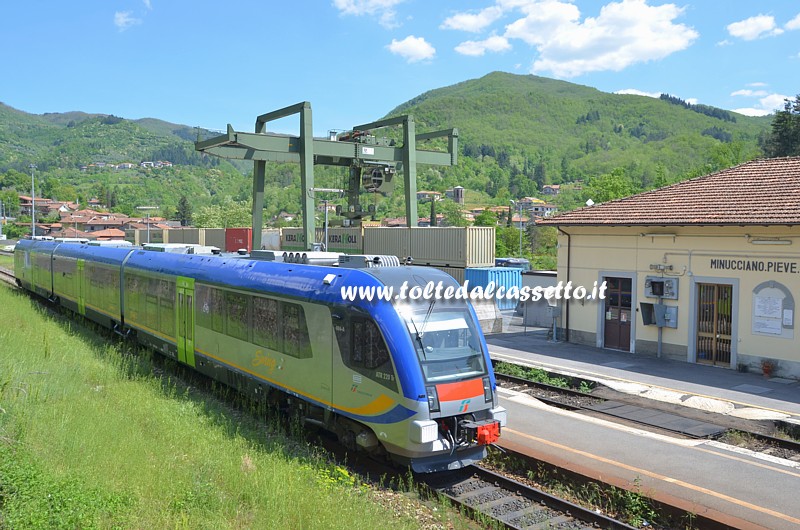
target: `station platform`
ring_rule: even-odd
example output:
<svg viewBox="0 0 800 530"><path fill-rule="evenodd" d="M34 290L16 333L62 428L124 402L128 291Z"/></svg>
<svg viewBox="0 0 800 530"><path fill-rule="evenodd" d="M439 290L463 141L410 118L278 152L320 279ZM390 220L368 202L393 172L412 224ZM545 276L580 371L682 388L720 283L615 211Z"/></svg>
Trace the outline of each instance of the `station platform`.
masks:
<svg viewBox="0 0 800 530"><path fill-rule="evenodd" d="M553 372L592 380L618 391L639 396L749 420L780 420L800 427L800 381L778 377L765 378L761 373L742 373L733 369L664 359L638 354L605 349L565 342L554 342L548 339L549 330L544 328L526 328L508 323L504 326L505 332L485 335L491 356L495 360L524 364Z"/></svg>
<svg viewBox="0 0 800 530"><path fill-rule="evenodd" d="M800 505L796 501L797 484L800 479L800 462L749 451L706 438L695 439L672 436L552 407L522 392L503 388L498 390L500 402L508 410L508 425L503 429L501 445L563 468L618 487L642 492L655 500L681 508L725 528L782 530L800 528ZM750 420L781 421L800 426L800 382L706 365L695 364L548 340L548 329L518 327L505 325L505 333L488 334L486 338L492 359L541 368L551 372L593 380L617 391L719 414Z"/></svg>

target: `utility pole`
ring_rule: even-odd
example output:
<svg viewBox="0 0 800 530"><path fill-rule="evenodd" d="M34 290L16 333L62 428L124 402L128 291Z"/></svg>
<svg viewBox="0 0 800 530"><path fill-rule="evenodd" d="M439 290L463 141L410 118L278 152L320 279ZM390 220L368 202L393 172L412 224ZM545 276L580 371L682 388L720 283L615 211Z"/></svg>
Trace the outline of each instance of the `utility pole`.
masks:
<svg viewBox="0 0 800 530"><path fill-rule="evenodd" d="M31 171L31 238L32 240L35 236L35 193L34 178L35 170L37 166L32 163L29 167Z"/></svg>
<svg viewBox="0 0 800 530"><path fill-rule="evenodd" d="M324 233L323 250L326 251L328 250L329 239L328 234L328 205L329 199L322 199L324 207ZM322 192L337 193L340 197L344 193L344 189L332 188L310 188L309 192L312 192L312 198L314 193L318 192Z"/></svg>

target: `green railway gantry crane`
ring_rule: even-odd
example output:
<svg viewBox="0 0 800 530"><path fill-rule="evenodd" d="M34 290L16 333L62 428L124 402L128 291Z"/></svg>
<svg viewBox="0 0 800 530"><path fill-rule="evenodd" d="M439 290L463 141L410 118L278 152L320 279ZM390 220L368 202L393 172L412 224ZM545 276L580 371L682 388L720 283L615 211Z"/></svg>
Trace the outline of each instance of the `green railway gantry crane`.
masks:
<svg viewBox="0 0 800 530"><path fill-rule="evenodd" d="M352 131L325 139L313 138L311 106L309 102L302 102L256 117L255 133L236 132L229 123L226 134L195 143L195 149L200 152L228 159L250 160L254 161L253 194L253 221L252 248L257 249L261 247L266 162L294 162L300 164L301 174L303 228L306 248L310 250L315 239L314 198L314 164L350 167L347 192L348 206L340 212L356 226L367 212L360 205L360 193L362 189L373 192L388 193L392 190L395 172L401 168L404 176L407 227L418 226L416 191L416 163L445 166L454 166L457 162L458 129L449 129L416 135L414 118L409 115L395 117L353 127ZM300 114L300 136L268 134L265 128L268 122L294 115ZM402 146L397 146L391 141L371 135L371 130L401 125L403 129ZM448 137L447 152L416 149L416 143L440 137Z"/></svg>

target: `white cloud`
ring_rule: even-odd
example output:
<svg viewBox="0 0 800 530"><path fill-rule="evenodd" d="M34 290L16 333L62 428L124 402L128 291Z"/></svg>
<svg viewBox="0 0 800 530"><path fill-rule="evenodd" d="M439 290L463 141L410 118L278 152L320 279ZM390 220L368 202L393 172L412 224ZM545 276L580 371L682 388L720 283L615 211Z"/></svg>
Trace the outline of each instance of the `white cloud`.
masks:
<svg viewBox="0 0 800 530"><path fill-rule="evenodd" d="M509 0L502 0L503 5L513 5L519 8L525 16L507 25L504 37L520 39L536 48L540 55L532 65L531 73L550 72L557 77L573 77L592 71L619 71L633 64L661 59L690 46L699 35L694 29L683 24L677 24L673 21L683 13L683 9L673 4L650 6L646 0L622 0L604 5L598 17L588 17L581 21L579 8L573 4L558 0L530 0L526 2Z"/></svg>
<svg viewBox="0 0 800 530"><path fill-rule="evenodd" d="M783 33L782 29L776 27L774 16L764 15L758 15L738 22L731 23L727 27L729 34L734 37L749 41L768 36L774 36Z"/></svg>
<svg viewBox="0 0 800 530"><path fill-rule="evenodd" d="M748 89L741 89L743 90L738 90L731 93L731 96L759 97L768 95L768 92L764 90L756 90L756 91Z"/></svg>
<svg viewBox="0 0 800 530"><path fill-rule="evenodd" d="M800 13L791 20L785 24L784 28L787 30L795 30L800 29Z"/></svg>
<svg viewBox="0 0 800 530"><path fill-rule="evenodd" d="M387 47L392 53L405 58L410 63L417 62L435 57L435 48L426 42L424 38L411 35L400 41L394 39Z"/></svg>
<svg viewBox="0 0 800 530"><path fill-rule="evenodd" d="M337 9L344 15L364 16L362 15L379 16L379 23L386 28L392 28L400 26L396 20L396 15L395 6L406 0L333 0L333 5Z"/></svg>
<svg viewBox="0 0 800 530"><path fill-rule="evenodd" d="M740 108L736 109L733 109L733 112L748 116L756 116L754 117L769 115L772 111L767 110L751 108Z"/></svg>
<svg viewBox="0 0 800 530"><path fill-rule="evenodd" d="M733 44L730 40L724 39L724 40L717 42L716 45L721 47L724 46L732 45Z"/></svg>
<svg viewBox="0 0 800 530"><path fill-rule="evenodd" d="M510 50L511 46L506 38L498 36L492 36L482 41L465 41L455 47L455 51L463 55L474 56L483 56L487 51L494 52L500 52Z"/></svg>
<svg viewBox="0 0 800 530"><path fill-rule="evenodd" d="M614 92L615 94L630 95L636 95L649 97L654 98L660 98L661 93L651 92L642 91L637 89L623 89Z"/></svg>
<svg viewBox="0 0 800 530"><path fill-rule="evenodd" d="M756 87L763 87L767 86L767 84L763 82L752 82L754 83L749 83L745 86Z"/></svg>
<svg viewBox="0 0 800 530"><path fill-rule="evenodd" d="M143 0L143 2L145 6L145 8L149 11L152 9L151 0Z"/></svg>
<svg viewBox="0 0 800 530"><path fill-rule="evenodd" d="M125 31L130 27L141 23L142 21L134 17L133 16L131 11L126 11L122 12L115 12L114 17L114 23L120 31Z"/></svg>
<svg viewBox="0 0 800 530"><path fill-rule="evenodd" d="M783 110L786 99L792 99L788 96L780 94L765 94L760 98L756 104L751 107L747 108L734 109L735 112L749 116L762 116L770 114L777 110Z"/></svg>
<svg viewBox="0 0 800 530"><path fill-rule="evenodd" d="M493 6L484 9L476 13L459 13L447 18L440 26L441 29L452 29L478 33L483 30L501 17L503 13L503 9L498 6Z"/></svg>

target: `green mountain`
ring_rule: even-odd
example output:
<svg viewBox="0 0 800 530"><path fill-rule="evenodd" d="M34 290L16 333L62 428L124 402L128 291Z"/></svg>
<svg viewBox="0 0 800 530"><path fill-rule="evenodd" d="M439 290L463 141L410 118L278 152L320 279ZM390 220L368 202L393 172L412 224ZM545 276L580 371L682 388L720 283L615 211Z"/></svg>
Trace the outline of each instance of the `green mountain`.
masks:
<svg viewBox="0 0 800 530"><path fill-rule="evenodd" d="M752 118L708 106L692 105L672 97L653 98L605 93L590 87L534 76L495 72L483 77L427 92L395 108L389 115L414 114L418 133L453 127L459 128L460 163L454 168L421 167L418 188L443 191L457 184L466 187L470 203L508 204L508 198L539 194L542 185L583 181L599 197L598 188L609 187L632 192L728 167L761 155L758 141L769 129L772 117ZM30 193L29 164L35 161L42 194L64 200L105 198L124 212L142 204L158 204L173 212L181 195L186 195L194 208L235 200L246 201L250 194L250 164L204 157L193 150L198 129L155 119L128 120L108 115L73 112L32 115L0 103L0 192ZM267 214L276 214L281 210L300 211L299 167L289 164L268 164L266 203ZM89 165L99 163L114 164L166 159L174 164L172 168L111 170ZM344 188L348 176L341 169L317 168L317 185ZM403 213L402 192L387 199L373 198L380 216ZM578 204L582 197L567 194L560 205L563 210ZM211 134L200 130L203 139Z"/></svg>
<svg viewBox="0 0 800 530"><path fill-rule="evenodd" d="M647 186L661 173L669 179L678 178L714 162L713 157L724 155L734 164L759 155L758 139L770 127L771 117L754 118L702 105L691 106L674 98L657 99L641 96L604 93L594 88L541 77L494 72L483 77L425 93L397 107L389 115L413 114L420 130L458 127L463 153L469 157L480 158L488 154L499 161L516 156L527 159L527 165L539 164L546 184L587 178L624 167L630 176Z"/></svg>
<svg viewBox="0 0 800 530"><path fill-rule="evenodd" d="M132 121L109 115L75 112L32 115L0 103L0 193L30 195L29 164L36 163L37 195L62 200L79 200L83 203L94 197L130 214L137 205L154 204L161 206L164 213L173 213L182 194L191 197L194 204L200 206L229 197L245 199L249 188L249 179L227 161L202 156L194 150L193 142L199 133L196 129L152 119ZM140 162L166 160L174 165L156 170L139 167ZM131 163L132 169L117 170L105 165ZM210 134L206 131L199 131L203 138Z"/></svg>

